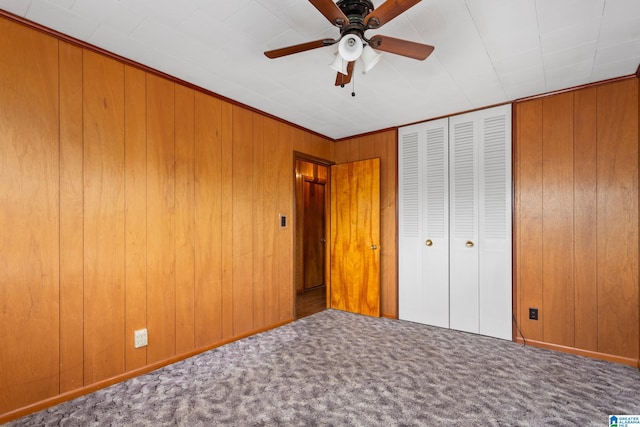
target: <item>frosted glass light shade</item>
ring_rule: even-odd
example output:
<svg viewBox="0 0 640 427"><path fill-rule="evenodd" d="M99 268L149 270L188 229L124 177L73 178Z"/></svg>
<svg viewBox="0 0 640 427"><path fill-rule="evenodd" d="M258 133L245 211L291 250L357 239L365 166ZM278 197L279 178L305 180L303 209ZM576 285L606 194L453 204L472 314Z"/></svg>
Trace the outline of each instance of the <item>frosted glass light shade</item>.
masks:
<svg viewBox="0 0 640 427"><path fill-rule="evenodd" d="M348 62L344 60L343 59L338 52L333 62L330 65L331 68L338 72L346 75L347 73L347 68Z"/></svg>
<svg viewBox="0 0 640 427"><path fill-rule="evenodd" d="M340 39L338 51L340 55L345 61L349 62L354 61L358 59L362 53L363 49L363 45L361 39L357 36L353 34L349 34Z"/></svg>
<svg viewBox="0 0 640 427"><path fill-rule="evenodd" d="M382 56L367 44L363 49L362 53L360 57L364 65L364 69L363 70L365 73L372 69L376 65Z"/></svg>

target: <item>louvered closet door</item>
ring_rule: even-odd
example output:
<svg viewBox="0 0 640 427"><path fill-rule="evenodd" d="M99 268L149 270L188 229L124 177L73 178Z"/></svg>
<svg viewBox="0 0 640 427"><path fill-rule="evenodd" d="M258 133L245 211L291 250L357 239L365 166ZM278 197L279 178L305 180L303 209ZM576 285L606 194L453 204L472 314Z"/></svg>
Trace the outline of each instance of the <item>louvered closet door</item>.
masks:
<svg viewBox="0 0 640 427"><path fill-rule="evenodd" d="M511 106L507 105L477 112L479 117L480 153L479 162L480 178L479 199L480 239L479 262L479 330L480 334L506 339L512 339L512 205Z"/></svg>
<svg viewBox="0 0 640 427"><path fill-rule="evenodd" d="M442 327L449 327L449 260L448 217L448 119L444 119L399 129L399 136L399 302L399 318Z"/></svg>
<svg viewBox="0 0 640 427"><path fill-rule="evenodd" d="M476 113L472 113L449 118L450 134L449 146L450 166L450 281L450 328L479 334L479 279L478 275L479 257L478 183L478 131L476 123Z"/></svg>

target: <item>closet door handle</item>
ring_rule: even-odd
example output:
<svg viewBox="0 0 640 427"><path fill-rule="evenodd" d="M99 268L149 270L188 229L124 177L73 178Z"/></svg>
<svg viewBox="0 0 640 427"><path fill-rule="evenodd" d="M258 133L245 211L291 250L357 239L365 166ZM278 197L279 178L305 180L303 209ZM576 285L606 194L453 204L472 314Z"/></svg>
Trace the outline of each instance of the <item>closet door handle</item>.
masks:
<svg viewBox="0 0 640 427"><path fill-rule="evenodd" d="M430 247L434 244L433 243L431 239L427 239L429 240L426 240L425 245L429 247Z"/></svg>
<svg viewBox="0 0 640 427"><path fill-rule="evenodd" d="M474 247L474 245L473 241L467 241L466 243L466 247L470 248Z"/></svg>
<svg viewBox="0 0 640 427"><path fill-rule="evenodd" d="M371 245L371 250L377 250L378 248L378 246L374 244L375 245Z"/></svg>

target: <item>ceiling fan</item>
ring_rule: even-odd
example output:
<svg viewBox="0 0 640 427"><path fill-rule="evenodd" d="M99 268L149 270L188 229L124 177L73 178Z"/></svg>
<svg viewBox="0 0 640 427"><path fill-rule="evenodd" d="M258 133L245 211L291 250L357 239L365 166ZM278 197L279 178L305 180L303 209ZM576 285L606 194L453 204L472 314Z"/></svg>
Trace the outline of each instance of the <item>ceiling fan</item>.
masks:
<svg viewBox="0 0 640 427"><path fill-rule="evenodd" d="M323 39L263 52L267 57L273 59L339 43L338 53L331 67L338 72L335 84L343 86L351 81L355 61L361 57L365 66L365 72L372 68L377 62L381 56L372 49L388 52L419 60L425 60L434 50L433 46L376 34L368 39L364 34L366 30L377 29L421 1L422 0L387 0L376 9L370 0L338 0L336 4L331 0L309 0L332 24L340 28L340 37L336 39Z"/></svg>

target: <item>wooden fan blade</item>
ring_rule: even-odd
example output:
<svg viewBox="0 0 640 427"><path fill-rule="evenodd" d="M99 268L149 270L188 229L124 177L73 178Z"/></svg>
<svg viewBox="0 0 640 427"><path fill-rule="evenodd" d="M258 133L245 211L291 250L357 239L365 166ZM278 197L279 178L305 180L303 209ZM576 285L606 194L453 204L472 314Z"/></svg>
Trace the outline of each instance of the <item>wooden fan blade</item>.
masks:
<svg viewBox="0 0 640 427"><path fill-rule="evenodd" d="M355 61L352 61L348 63L347 68L347 75L338 72L336 77L335 86L339 86L344 85L350 83L352 78Z"/></svg>
<svg viewBox="0 0 640 427"><path fill-rule="evenodd" d="M331 45L337 42L337 40L331 39L323 39L282 48L264 52L265 56L272 59L281 57L314 49Z"/></svg>
<svg viewBox="0 0 640 427"><path fill-rule="evenodd" d="M321 13L334 25L338 27L342 27L349 24L349 20L339 7L331 0L309 0L316 8Z"/></svg>
<svg viewBox="0 0 640 427"><path fill-rule="evenodd" d="M388 0L368 14L364 19L365 25L372 29L380 27L421 1L422 0Z"/></svg>
<svg viewBox="0 0 640 427"><path fill-rule="evenodd" d="M414 42L381 35L377 35L370 38L369 45L374 49L408 57L419 60L424 60L435 50L434 46Z"/></svg>

